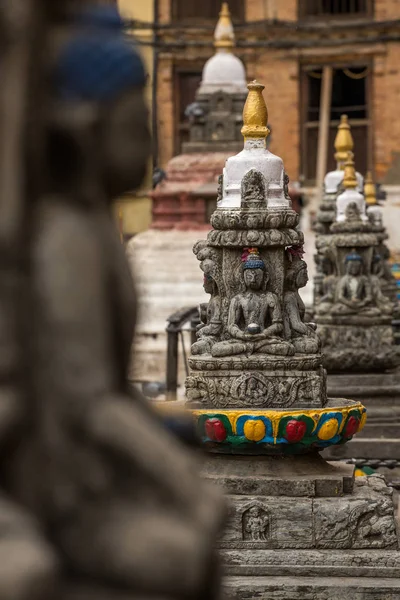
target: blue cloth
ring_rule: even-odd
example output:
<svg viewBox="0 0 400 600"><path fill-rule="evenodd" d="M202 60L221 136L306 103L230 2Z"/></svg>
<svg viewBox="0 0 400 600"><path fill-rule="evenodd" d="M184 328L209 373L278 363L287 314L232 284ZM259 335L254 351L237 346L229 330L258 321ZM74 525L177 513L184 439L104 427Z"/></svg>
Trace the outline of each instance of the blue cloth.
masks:
<svg viewBox="0 0 400 600"><path fill-rule="evenodd" d="M83 26L78 32L66 45L61 52L53 76L53 84L57 94L67 100L109 101L129 89L144 84L146 77L142 60L130 41L125 36L123 32L123 23L117 10L111 7L95 7L82 13L79 23Z"/></svg>

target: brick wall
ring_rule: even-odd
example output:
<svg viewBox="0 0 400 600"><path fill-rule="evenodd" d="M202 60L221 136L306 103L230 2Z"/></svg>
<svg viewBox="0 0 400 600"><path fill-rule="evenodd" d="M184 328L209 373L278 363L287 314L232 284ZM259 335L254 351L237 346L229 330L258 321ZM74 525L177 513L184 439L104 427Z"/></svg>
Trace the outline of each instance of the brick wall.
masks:
<svg viewBox="0 0 400 600"><path fill-rule="evenodd" d="M396 178L396 184L400 181L399 165L395 162L400 154L400 128L399 109L400 87L400 43L390 43L385 46L388 53L375 59L374 64L373 116L376 124L374 128L375 166L378 179L385 179L393 183Z"/></svg>
<svg viewBox="0 0 400 600"><path fill-rule="evenodd" d="M331 60L351 62L365 56L373 61L372 94L373 161L378 179L394 183L400 183L400 124L398 104L400 95L400 42L381 42L373 44L347 44L340 47L335 42L330 46L310 48L300 51L265 48L236 48L236 54L242 58L246 67L248 80L257 79L266 86L264 94L269 111L269 119L273 129L270 150L282 157L291 180L298 180L300 165L300 100L299 67L302 60L314 62L316 56L320 65ZM164 167L174 154L174 66L195 61L201 67L213 52L211 30L196 30L192 34L196 40L203 40L206 45L172 50L168 54L163 50L160 55L158 75L159 164ZM254 21L272 18L288 21L297 19L297 0L246 0L246 21ZM400 19L400 0L375 0L375 17L376 21ZM237 36L239 40L270 40L285 37L285 30L280 33L273 32L273 25L265 30L256 30L246 33L238 29ZM169 20L171 0L160 0L160 20L165 22ZM347 35L351 38L361 35L379 35L374 31L369 32L368 28ZM300 39L309 36L307 32L295 34ZM342 38L339 31L330 35ZM320 38L328 34L322 32Z"/></svg>
<svg viewBox="0 0 400 600"><path fill-rule="evenodd" d="M264 19L297 20L297 0L266 0L262 1L258 0L246 0L246 17L247 21L252 21Z"/></svg>
<svg viewBox="0 0 400 600"><path fill-rule="evenodd" d="M400 18L400 0L374 0L374 14L376 20L388 20L393 19Z"/></svg>

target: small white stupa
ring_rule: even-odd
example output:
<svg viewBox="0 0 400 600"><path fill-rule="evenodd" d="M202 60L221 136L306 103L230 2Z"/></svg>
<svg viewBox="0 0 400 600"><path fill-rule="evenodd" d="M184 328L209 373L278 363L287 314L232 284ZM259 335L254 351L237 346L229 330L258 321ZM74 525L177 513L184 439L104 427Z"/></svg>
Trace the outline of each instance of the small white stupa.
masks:
<svg viewBox="0 0 400 600"><path fill-rule="evenodd" d="M366 213L366 205L364 195L357 190L358 185L354 167L354 163L351 152L349 152L347 160L344 165L342 184L345 189L337 198L336 205L337 207L336 222L342 222L347 220L346 212L350 204L355 204L356 205L360 214L360 217L363 222L368 222L368 217Z"/></svg>

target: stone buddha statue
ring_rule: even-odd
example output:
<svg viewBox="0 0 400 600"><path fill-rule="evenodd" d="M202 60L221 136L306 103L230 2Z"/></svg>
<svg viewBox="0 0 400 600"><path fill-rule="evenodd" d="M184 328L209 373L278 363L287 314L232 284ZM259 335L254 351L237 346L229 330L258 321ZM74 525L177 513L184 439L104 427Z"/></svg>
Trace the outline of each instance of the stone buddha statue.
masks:
<svg viewBox="0 0 400 600"><path fill-rule="evenodd" d="M392 315L394 308L393 302L383 293L382 288L386 284L385 273L385 264L383 258L379 253L375 253L373 257L371 268L371 285L372 295L375 303L382 313L383 314Z"/></svg>
<svg viewBox="0 0 400 600"><path fill-rule="evenodd" d="M304 322L305 310L305 306L298 292L300 288L305 287L308 281L308 277L307 264L301 259L300 254L291 255L289 250L289 266L286 271L284 301L284 323L285 337L290 340L296 352L301 353L311 354L319 352L320 346L320 341L315 331L317 327L313 324Z"/></svg>
<svg viewBox="0 0 400 600"><path fill-rule="evenodd" d="M347 255L345 260L346 266L346 273L339 279L336 292L336 301L331 312L332 315L351 315L374 316L379 316L381 312L374 304L371 283L368 277L362 274L362 268L363 262L361 256L355 252L350 253L352 254Z"/></svg>
<svg viewBox="0 0 400 600"><path fill-rule="evenodd" d="M256 248L252 248L242 256L243 266L243 275L244 291L233 297L230 303L227 330L231 338L215 344L211 350L211 354L216 357L260 353L280 355L286 356L295 353L292 345L281 338L283 331L283 321L281 307L277 295L266 290L268 282L268 275L265 264Z"/></svg>
<svg viewBox="0 0 400 600"><path fill-rule="evenodd" d="M213 277L209 274L205 274L203 286L205 292L211 295L210 302L200 305L200 316L201 322L197 329L197 333L198 341L192 345L191 350L193 355L209 353L212 346L217 340L222 328L221 314L221 305L218 287Z"/></svg>
<svg viewBox="0 0 400 600"><path fill-rule="evenodd" d="M316 305L316 310L319 315L321 315L329 313L335 300L335 296L337 280L337 277L334 272L334 264L330 257L326 255L322 255L320 261L320 267L323 277L321 284L321 294Z"/></svg>

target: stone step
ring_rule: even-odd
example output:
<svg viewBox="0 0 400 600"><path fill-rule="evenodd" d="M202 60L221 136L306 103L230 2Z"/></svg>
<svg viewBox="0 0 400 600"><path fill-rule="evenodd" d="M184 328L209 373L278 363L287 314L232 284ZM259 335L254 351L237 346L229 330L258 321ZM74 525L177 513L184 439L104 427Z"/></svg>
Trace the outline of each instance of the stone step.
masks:
<svg viewBox="0 0 400 600"><path fill-rule="evenodd" d="M370 600L400 600L400 579L389 579L382 577L376 577L357 579L353 577L316 577L299 577L295 576L289 577L253 577L227 576L224 582L224 590L226 597L235 600L247 600L251 599L264 600Z"/></svg>
<svg viewBox="0 0 400 600"><path fill-rule="evenodd" d="M327 460L331 458L340 459L360 458L371 459L395 459L400 460L400 438L392 438L387 439L366 437L368 438L356 437L344 445L332 446L322 452L323 458Z"/></svg>
<svg viewBox="0 0 400 600"><path fill-rule="evenodd" d="M246 549L237 550L223 549L219 551L227 575L282 577L321 577L384 577L388 579L400 579L400 552L393 550L386 551L378 550L307 550L296 551L286 550L274 550Z"/></svg>

